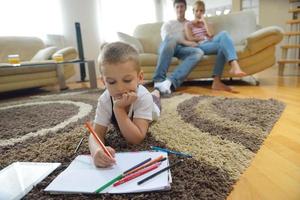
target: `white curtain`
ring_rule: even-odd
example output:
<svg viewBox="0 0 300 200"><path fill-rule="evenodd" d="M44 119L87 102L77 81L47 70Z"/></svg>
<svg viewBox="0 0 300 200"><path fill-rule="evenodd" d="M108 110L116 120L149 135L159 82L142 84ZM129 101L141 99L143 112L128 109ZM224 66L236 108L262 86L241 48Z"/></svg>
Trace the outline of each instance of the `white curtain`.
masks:
<svg viewBox="0 0 300 200"><path fill-rule="evenodd" d="M62 21L60 4L60 0L0 0L0 22L1 26L0 33L1 36L36 36L43 37L47 34L62 34Z"/></svg>
<svg viewBox="0 0 300 200"><path fill-rule="evenodd" d="M257 24L259 24L259 0L242 0L242 10L253 10L255 12L256 16Z"/></svg>
<svg viewBox="0 0 300 200"><path fill-rule="evenodd" d="M125 0L127 1L121 0L99 0L99 31L101 39L109 42L117 40L116 32L123 32L132 35L134 28L139 24L148 23L152 23L156 21L156 16L154 0Z"/></svg>

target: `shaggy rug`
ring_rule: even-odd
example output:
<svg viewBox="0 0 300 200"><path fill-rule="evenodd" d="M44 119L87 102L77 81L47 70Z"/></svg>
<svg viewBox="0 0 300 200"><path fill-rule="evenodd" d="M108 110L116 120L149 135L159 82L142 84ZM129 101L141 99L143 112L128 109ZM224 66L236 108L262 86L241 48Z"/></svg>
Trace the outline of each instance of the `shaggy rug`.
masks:
<svg viewBox="0 0 300 200"><path fill-rule="evenodd" d="M55 162L61 162L62 166L56 170L28 193L24 199L152 199L202 199L225 200L232 189L234 184L248 166L282 112L284 108L284 104L276 100L244 99L193 95L187 94L177 94L162 100L163 111L160 120L152 124L146 139L141 145L128 145L116 130L112 128L107 135L107 143L119 151L149 150L150 145L159 146L192 154L193 158L185 159L183 164L171 170L173 182L169 191L134 194L128 194L112 195L108 194L96 195L75 195L71 194L59 195L53 195L43 192L44 188L61 172L65 169L78 154L88 154L87 132L83 125L85 121L93 119L98 97L102 92L98 90L83 91L40 96L36 96L0 102L0 169L1 169L16 161ZM74 155L74 151L81 137L85 138L78 152ZM169 158L171 163L176 162L179 158L171 154Z"/></svg>

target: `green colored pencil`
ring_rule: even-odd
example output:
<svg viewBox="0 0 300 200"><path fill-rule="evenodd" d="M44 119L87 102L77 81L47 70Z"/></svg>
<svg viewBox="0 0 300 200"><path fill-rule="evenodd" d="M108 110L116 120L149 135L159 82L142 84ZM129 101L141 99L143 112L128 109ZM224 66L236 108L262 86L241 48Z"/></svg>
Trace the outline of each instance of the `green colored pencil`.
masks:
<svg viewBox="0 0 300 200"><path fill-rule="evenodd" d="M108 187L113 184L117 181L123 178L124 176L125 175L121 174L120 175L116 177L99 188L95 191L95 193L99 193Z"/></svg>

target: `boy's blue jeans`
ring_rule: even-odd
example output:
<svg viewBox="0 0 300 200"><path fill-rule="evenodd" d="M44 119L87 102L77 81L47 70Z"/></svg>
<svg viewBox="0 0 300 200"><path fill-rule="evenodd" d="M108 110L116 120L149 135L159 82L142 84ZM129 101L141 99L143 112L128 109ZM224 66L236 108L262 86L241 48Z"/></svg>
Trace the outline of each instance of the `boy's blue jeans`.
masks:
<svg viewBox="0 0 300 200"><path fill-rule="evenodd" d="M220 76L222 75L225 63L237 59L237 57L233 43L233 42L230 36L226 31L221 31L223 32L220 32L212 38L213 39L202 43L197 46L204 51L204 54L217 54L216 62L213 71L213 76Z"/></svg>
<svg viewBox="0 0 300 200"><path fill-rule="evenodd" d="M202 50L198 48L188 47L182 45L178 45L175 39L168 37L166 37L161 44L159 50L159 56L157 66L153 78L153 82L161 82L167 79L167 72L171 62L173 56L177 57L177 58L181 59L181 62L176 68L173 72L168 78L172 83L172 84L175 89L180 86L185 79L191 71L201 59L204 54Z"/></svg>

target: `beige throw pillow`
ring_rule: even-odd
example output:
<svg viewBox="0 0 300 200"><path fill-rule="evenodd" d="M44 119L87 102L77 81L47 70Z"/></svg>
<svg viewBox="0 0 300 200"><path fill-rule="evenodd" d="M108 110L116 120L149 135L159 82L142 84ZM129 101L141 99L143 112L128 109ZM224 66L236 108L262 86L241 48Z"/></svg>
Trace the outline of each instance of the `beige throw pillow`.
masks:
<svg viewBox="0 0 300 200"><path fill-rule="evenodd" d="M121 32L117 32L117 34L119 38L120 41L127 43L134 47L138 52L139 53L144 53L144 50L142 45L138 39L134 37L127 34Z"/></svg>
<svg viewBox="0 0 300 200"><path fill-rule="evenodd" d="M57 48L52 46L53 47L47 47L38 51L33 57L31 60L32 61L42 61L51 59L51 57L57 50Z"/></svg>

